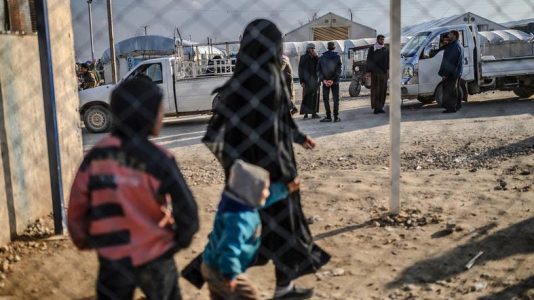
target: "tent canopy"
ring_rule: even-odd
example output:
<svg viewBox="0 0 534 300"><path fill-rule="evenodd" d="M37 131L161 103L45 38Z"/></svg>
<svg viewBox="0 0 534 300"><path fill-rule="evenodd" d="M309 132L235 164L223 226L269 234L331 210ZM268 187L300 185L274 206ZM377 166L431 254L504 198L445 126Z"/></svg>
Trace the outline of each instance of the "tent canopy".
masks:
<svg viewBox="0 0 534 300"><path fill-rule="evenodd" d="M175 53L175 43L174 39L155 35L143 36L133 37L122 41L115 44L115 53L116 57L122 57L134 54L157 55L165 56L166 55L171 55ZM204 54L211 53L215 55L223 55L222 51L214 47L202 46L198 46L198 50L199 54ZM184 55L193 55L195 52L197 47L193 47L196 43L183 40L184 48ZM107 64L111 61L109 48L104 51L104 52L101 58L103 64Z"/></svg>

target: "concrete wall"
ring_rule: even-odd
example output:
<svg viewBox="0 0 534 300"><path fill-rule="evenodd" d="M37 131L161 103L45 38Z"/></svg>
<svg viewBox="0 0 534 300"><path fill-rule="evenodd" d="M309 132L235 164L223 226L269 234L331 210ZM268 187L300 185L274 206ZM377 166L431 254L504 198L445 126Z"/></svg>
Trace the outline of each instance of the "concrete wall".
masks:
<svg viewBox="0 0 534 300"><path fill-rule="evenodd" d="M10 228L11 234L23 232L29 222L51 211L51 198L43 104L37 37L36 35L11 35L0 35L0 64L3 68L0 77L1 94L0 99L2 108L1 119L3 169L5 178L3 185L6 194Z"/></svg>
<svg viewBox="0 0 534 300"><path fill-rule="evenodd" d="M52 210L50 182L45 125L37 35L0 34L0 64L2 68L0 75L0 143L2 155L0 182L0 244L8 243L10 235L22 233L28 224L38 218L49 214ZM74 61L74 51L70 7L70 1L66 0L48 1L53 66L62 166L65 202L67 202L72 181L83 156Z"/></svg>
<svg viewBox="0 0 534 300"><path fill-rule="evenodd" d="M377 36L377 31L374 29L362 26L358 26L357 24L352 24L349 34L351 39L369 38L373 38Z"/></svg>
<svg viewBox="0 0 534 300"><path fill-rule="evenodd" d="M83 152L81 128L79 109L79 102L77 86L77 78L75 72L75 63L74 42L71 11L70 0L55 0L53 1L48 1L49 9L50 34L51 38L53 67L59 130L65 203L67 206L72 182L79 166L83 158Z"/></svg>

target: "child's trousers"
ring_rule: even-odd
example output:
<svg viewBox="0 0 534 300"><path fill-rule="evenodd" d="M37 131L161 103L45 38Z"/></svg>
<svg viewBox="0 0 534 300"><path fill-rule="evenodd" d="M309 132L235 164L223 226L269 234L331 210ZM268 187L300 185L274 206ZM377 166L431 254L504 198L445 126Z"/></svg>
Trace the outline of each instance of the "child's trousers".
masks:
<svg viewBox="0 0 534 300"><path fill-rule="evenodd" d="M180 300L181 298L178 282L178 275L175 263L172 254L167 254L142 266L137 267L133 267L129 258L116 261L112 261L99 257L100 267L97 282L97 294L98 300L113 300L132 299L136 287L140 288L148 299L161 300Z"/></svg>
<svg viewBox="0 0 534 300"><path fill-rule="evenodd" d="M236 278L237 284L234 292L231 292L225 284L225 278L218 272L203 263L201 267L201 271L204 278L208 285L211 300L259 300L258 292L255 287L245 274L239 274Z"/></svg>

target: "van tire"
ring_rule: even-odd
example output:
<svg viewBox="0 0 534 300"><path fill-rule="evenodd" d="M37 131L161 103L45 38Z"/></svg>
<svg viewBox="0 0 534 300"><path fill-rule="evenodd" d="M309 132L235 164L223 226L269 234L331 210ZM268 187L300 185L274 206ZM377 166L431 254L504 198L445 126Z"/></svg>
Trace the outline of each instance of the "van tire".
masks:
<svg viewBox="0 0 534 300"><path fill-rule="evenodd" d="M221 101L221 97L220 94L216 94L214 98L213 97L212 106L212 112L216 111L215 110L215 109L220 102Z"/></svg>
<svg viewBox="0 0 534 300"><path fill-rule="evenodd" d="M531 97L534 93L534 88L526 87L522 86L524 87L517 87L513 89L514 94L521 98L527 98Z"/></svg>
<svg viewBox="0 0 534 300"><path fill-rule="evenodd" d="M111 115L109 109L101 105L93 105L85 110L83 117L84 124L87 130L92 133L100 133L110 131L112 122Z"/></svg>
<svg viewBox="0 0 534 300"><path fill-rule="evenodd" d="M430 104L434 102L435 101L434 97L430 96L431 97L426 97L420 96L416 99L420 102L424 104Z"/></svg>
<svg viewBox="0 0 534 300"><path fill-rule="evenodd" d="M434 97L439 106L439 107L443 107L443 86L441 82L436 89L434 95ZM458 95L460 99L465 102L467 101L466 89L462 88L464 87L459 87L458 89L459 95Z"/></svg>

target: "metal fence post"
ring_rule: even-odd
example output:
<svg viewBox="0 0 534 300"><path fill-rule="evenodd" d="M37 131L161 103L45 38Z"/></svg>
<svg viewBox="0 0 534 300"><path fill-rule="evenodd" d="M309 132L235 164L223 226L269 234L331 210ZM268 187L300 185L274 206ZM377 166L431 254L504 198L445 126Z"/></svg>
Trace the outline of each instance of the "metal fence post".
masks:
<svg viewBox="0 0 534 300"><path fill-rule="evenodd" d="M113 20L112 11L112 0L107 0L107 9L108 25L109 39L110 47L111 67L112 79L112 83L115 84L117 83L116 64L115 50L114 41Z"/></svg>
<svg viewBox="0 0 534 300"><path fill-rule="evenodd" d="M390 208L390 213L397 214L400 212L400 143L401 97L401 84L400 53L401 31L401 0L390 0L390 32L391 36L390 45L390 125L391 151L391 163L390 167L391 173L391 185Z"/></svg>
<svg viewBox="0 0 534 300"><path fill-rule="evenodd" d="M38 38L41 72L45 119L47 140L49 167L53 208L54 228L55 234L63 234L65 226L65 218L63 188L58 129L53 68L50 37L47 0L36 0L35 3Z"/></svg>

